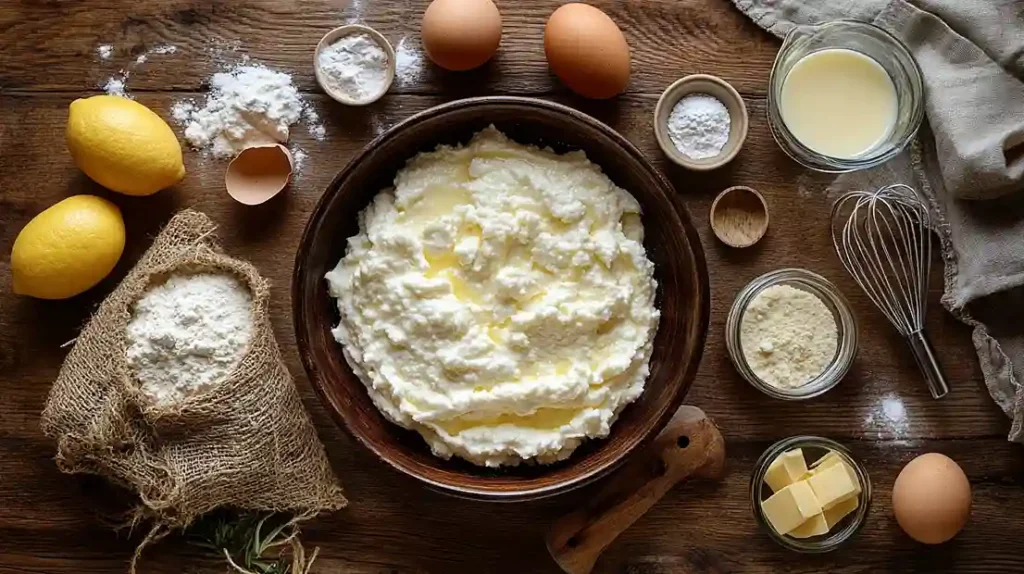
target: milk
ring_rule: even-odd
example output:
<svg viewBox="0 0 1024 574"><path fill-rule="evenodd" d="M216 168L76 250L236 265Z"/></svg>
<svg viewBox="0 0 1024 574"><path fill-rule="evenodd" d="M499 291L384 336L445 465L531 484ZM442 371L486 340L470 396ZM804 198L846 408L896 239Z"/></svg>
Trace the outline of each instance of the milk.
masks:
<svg viewBox="0 0 1024 574"><path fill-rule="evenodd" d="M801 144L822 155L842 159L853 159L866 154L888 139L896 122L898 107L897 93L892 80L884 68L872 58L854 50L840 48L820 50L803 57L794 65L785 78L781 92L779 109L786 127Z"/></svg>

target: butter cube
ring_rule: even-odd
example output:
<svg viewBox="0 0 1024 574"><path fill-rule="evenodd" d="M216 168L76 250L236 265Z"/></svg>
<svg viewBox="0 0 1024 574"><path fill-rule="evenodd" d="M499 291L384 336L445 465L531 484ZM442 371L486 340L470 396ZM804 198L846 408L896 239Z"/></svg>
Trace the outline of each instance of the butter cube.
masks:
<svg viewBox="0 0 1024 574"><path fill-rule="evenodd" d="M823 512L823 515L829 531L846 516L855 510L859 507L859 497L855 496L847 500L836 504Z"/></svg>
<svg viewBox="0 0 1024 574"><path fill-rule="evenodd" d="M774 492L778 492L784 488L800 480L807 472L806 462L801 449L797 448L786 452L777 457L770 465L765 475L764 480Z"/></svg>
<svg viewBox="0 0 1024 574"><path fill-rule="evenodd" d="M832 466L842 464L847 471L851 479L857 486L858 495L860 491L859 480L855 471L845 460L841 455L834 451L829 451L829 453L812 463L809 472L802 477L803 480L808 479L815 474L820 472Z"/></svg>
<svg viewBox="0 0 1024 574"><path fill-rule="evenodd" d="M842 456L833 450L829 450L829 452L811 464L810 468L813 470L818 469L824 469L835 464L844 462Z"/></svg>
<svg viewBox="0 0 1024 574"><path fill-rule="evenodd" d="M821 513L812 517L799 526L788 533L789 536L801 539L827 534L830 529L825 513Z"/></svg>
<svg viewBox="0 0 1024 574"><path fill-rule="evenodd" d="M780 534L786 534L798 527L814 516L821 514L822 510L821 506L808 482L802 481L794 483L783 488L761 503L764 514L771 526Z"/></svg>
<svg viewBox="0 0 1024 574"><path fill-rule="evenodd" d="M861 489L856 480L851 477L851 470L844 464L833 464L825 468L819 469L806 480L823 509L827 509L858 495Z"/></svg>
<svg viewBox="0 0 1024 574"><path fill-rule="evenodd" d="M859 504L859 497L855 496L837 504L810 519L787 534L790 536L801 539L828 534L843 518L858 508Z"/></svg>

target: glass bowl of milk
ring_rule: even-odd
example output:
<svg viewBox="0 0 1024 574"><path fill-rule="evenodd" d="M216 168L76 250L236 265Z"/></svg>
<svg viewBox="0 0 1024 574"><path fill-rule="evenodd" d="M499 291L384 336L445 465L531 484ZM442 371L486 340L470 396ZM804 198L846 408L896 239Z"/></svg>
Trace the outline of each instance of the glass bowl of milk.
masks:
<svg viewBox="0 0 1024 574"><path fill-rule="evenodd" d="M921 123L924 113L922 76L919 67L904 44L884 30L874 25L853 21L839 20L820 25L795 27L787 36L773 66L768 95L768 119L773 136L785 152L802 165L818 171L839 173L872 168L899 154L913 138Z"/></svg>

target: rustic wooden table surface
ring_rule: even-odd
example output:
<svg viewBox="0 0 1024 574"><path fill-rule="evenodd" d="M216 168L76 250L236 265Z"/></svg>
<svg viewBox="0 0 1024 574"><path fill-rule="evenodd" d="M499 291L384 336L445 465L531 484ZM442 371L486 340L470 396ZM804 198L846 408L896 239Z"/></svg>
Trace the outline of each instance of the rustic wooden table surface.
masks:
<svg viewBox="0 0 1024 574"><path fill-rule="evenodd" d="M676 489L610 548L599 564L599 572L1024 572L1024 464L1019 447L1006 443L1008 421L985 393L968 330L939 308L939 283L933 280L929 326L953 390L943 402L932 402L903 343L843 271L832 250L827 227L829 177L812 174L794 164L774 145L764 118L768 75L779 42L746 20L727 0L597 0L622 28L632 48L634 69L629 92L611 102L588 102L572 96L548 74L542 50L542 25L559 0L500 0L505 34L497 59L479 71L452 75L411 59L387 97L366 109L345 109L317 90L311 65L312 49L325 31L352 20L368 23L414 55L419 53L418 22L427 0L288 1L82 0L64 3L11 0L0 4L0 366L0 568L1 572L123 573L137 538L111 532L106 521L129 504L97 480L60 474L52 461L54 447L39 431L39 413L67 350L63 348L176 209L191 206L211 215L229 252L250 260L275 283L273 324L278 340L353 504L347 509L319 519L305 530L306 541L323 549L316 572L376 573L391 572L557 572L541 542L545 525L593 491L531 504L490 505L447 498L387 469L335 426L311 390L295 351L288 289L298 237L322 190L353 154L380 132L413 113L460 97L495 94L529 95L574 105L617 128L666 171L700 231L710 268L713 299L710 335L699 376L687 399L714 417L728 441L730 474L718 484L689 484ZM291 140L308 155L289 192L261 208L241 208L224 194L223 163L186 151L187 179L181 184L150 198L128 198L102 190L78 171L66 151L63 136L69 101L98 91L108 78L126 70L129 93L167 118L174 101L201 96L210 75L244 56L289 73L323 118L327 139L319 142L299 127ZM742 381L730 365L723 340L723 323L734 294L754 276L782 266L804 266L833 280L852 302L861 322L861 349L853 370L837 389L811 402L786 403L769 399ZM752 464L768 445L779 438L803 433L827 436L847 444L868 466L875 489L870 519L853 545L827 556L797 556L776 546L753 522L747 491ZM36 301L11 295L9 254L15 235L32 216L64 197L91 192L113 199L124 211L129 236L126 253L113 276L86 294L64 302ZM656 146L650 119L659 94L672 80L696 72L717 74L732 83L746 98L752 126L744 151L727 167L711 174L688 173L669 165ZM902 534L890 513L890 487L903 463L927 450L947 453L962 465L974 487L974 505L969 526L954 542L933 549L917 545ZM766 239L752 250L734 251L715 242L706 219L711 200L718 191L736 183L761 189L771 206L772 226ZM146 554L143 573L223 572L223 564L171 539ZM906 410L906 421L887 421L882 408L884 397L899 397ZM177 46L176 54L150 54L143 64L136 58L163 43ZM97 56L102 43L114 46L109 60Z"/></svg>

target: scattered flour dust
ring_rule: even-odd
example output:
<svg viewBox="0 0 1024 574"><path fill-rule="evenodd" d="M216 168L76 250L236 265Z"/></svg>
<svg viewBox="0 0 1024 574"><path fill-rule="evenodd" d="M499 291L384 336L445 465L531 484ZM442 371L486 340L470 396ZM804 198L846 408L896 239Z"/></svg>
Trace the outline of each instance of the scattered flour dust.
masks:
<svg viewBox="0 0 1024 574"><path fill-rule="evenodd" d="M127 327L127 361L139 380L142 391L158 404L165 405L210 388L230 374L245 353L253 328L251 292L240 280L231 275L211 273L171 275L165 282L148 290L134 306L132 317Z"/></svg>
<svg viewBox="0 0 1024 574"><path fill-rule="evenodd" d="M260 65L239 64L225 71L214 74L210 80L211 90L203 106L189 100L176 103L172 108L173 118L185 127L185 138L193 148L210 151L215 158L228 158L250 145L289 141L290 127L303 117L306 105L289 75Z"/></svg>
<svg viewBox="0 0 1024 574"><path fill-rule="evenodd" d="M395 51L396 65L395 78L399 85L406 85L413 84L421 80L424 69L423 62L423 54L415 44L415 40L410 40L409 37L403 37L399 42Z"/></svg>
<svg viewBox="0 0 1024 574"><path fill-rule="evenodd" d="M303 120L306 122L310 136L319 141L325 141L326 137L326 128L322 123L319 114L313 107L311 103L307 103L306 107L303 113Z"/></svg>
<svg viewBox="0 0 1024 574"><path fill-rule="evenodd" d="M900 397L893 393L888 393L882 397L864 419L864 423L866 427L877 429L877 438L885 438L902 439L906 437L909 425L906 409Z"/></svg>
<svg viewBox="0 0 1024 574"><path fill-rule="evenodd" d="M104 44L97 47L96 51L98 56L102 60L106 60L110 59L113 53L113 45L109 44Z"/></svg>
<svg viewBox="0 0 1024 574"><path fill-rule="evenodd" d="M357 23L361 20L363 13L363 0L350 0L346 9L345 8L345 13L347 16L346 24L353 24Z"/></svg>
<svg viewBox="0 0 1024 574"><path fill-rule="evenodd" d="M308 156L306 152L299 148L293 148L289 150L291 151L294 167L294 172L297 174L301 173L305 162Z"/></svg>
<svg viewBox="0 0 1024 574"><path fill-rule="evenodd" d="M102 87L103 90L109 95L118 96L133 99L127 89L127 82L130 72L123 69L119 71L118 75L110 77Z"/></svg>

